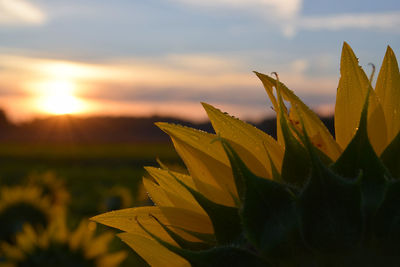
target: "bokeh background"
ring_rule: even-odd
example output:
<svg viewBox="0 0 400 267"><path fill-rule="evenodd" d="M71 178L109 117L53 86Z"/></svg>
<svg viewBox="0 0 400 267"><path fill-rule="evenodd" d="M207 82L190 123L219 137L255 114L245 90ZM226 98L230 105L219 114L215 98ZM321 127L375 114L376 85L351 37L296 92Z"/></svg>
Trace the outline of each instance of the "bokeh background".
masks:
<svg viewBox="0 0 400 267"><path fill-rule="evenodd" d="M387 44L400 56L400 2L396 0L335 0L137 0L0 0L0 192L0 216L16 216L7 227L0 224L0 238L7 235L7 239L0 242L11 242L12 238L4 229L12 229L12 235L22 230L23 223L32 221L24 209L8 208L4 199L5 192L17 187L41 187L44 195L54 192L64 197L68 227L74 229L81 220L109 210L152 204L141 185L145 165L157 166L157 158L173 169L184 171L182 164L166 136L153 125L157 120L183 124L208 131L212 131L199 102L207 102L235 116L249 121L271 134L275 134L273 111L261 84L251 71L267 73L277 72L282 81L324 118L324 122L332 129L332 117L339 74L340 52L344 40L351 45L367 73L373 71L367 63L374 63L379 69ZM115 237L110 246L111 251L127 250L128 256L122 266L145 266L144 262ZM105 226L91 229L100 233L110 231ZM0 263L5 260L0 244Z"/></svg>

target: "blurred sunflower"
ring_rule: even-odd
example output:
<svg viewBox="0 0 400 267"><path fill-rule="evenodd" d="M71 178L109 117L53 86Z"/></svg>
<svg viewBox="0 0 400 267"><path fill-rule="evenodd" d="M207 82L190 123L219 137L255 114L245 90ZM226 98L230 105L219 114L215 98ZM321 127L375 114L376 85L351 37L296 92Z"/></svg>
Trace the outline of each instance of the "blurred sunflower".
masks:
<svg viewBox="0 0 400 267"><path fill-rule="evenodd" d="M118 266L126 258L126 252L122 251L111 253L108 250L108 245L113 237L113 233L104 233L95 237L95 223L83 220L74 232L70 232L65 225L65 220L60 217L42 231L37 231L30 225L26 224L22 232L17 235L15 244L3 243L0 246L4 256L5 260L4 266L35 267L50 267L59 266L57 267L100 266L109 267Z"/></svg>
<svg viewBox="0 0 400 267"><path fill-rule="evenodd" d="M42 192L44 196L48 196L50 199L52 204L58 206L58 205L63 206L67 205L70 198L69 192L67 190L64 181L60 178L56 176L54 172L49 171L42 173L33 173L27 177L27 186L36 186L42 188Z"/></svg>
<svg viewBox="0 0 400 267"><path fill-rule="evenodd" d="M143 183L156 206L126 209L95 216L92 220L125 231L118 236L153 266L278 266L394 266L398 266L400 243L399 205L400 177L400 77L398 65L392 49L388 47L374 91L370 80L359 66L358 61L349 45L344 42L341 61L341 76L338 87L335 111L335 140L316 114L279 80L257 72L277 113L277 140L248 124L230 116L207 104L203 104L215 131L216 135L177 125L162 123L156 124L170 136L177 151L188 169L189 175L162 168L146 167L147 171L152 178L143 178ZM290 104L290 108L284 105L284 99Z"/></svg>
<svg viewBox="0 0 400 267"><path fill-rule="evenodd" d="M64 213L64 207L56 207L52 206L50 198L43 196L42 190L40 188L31 186L30 187L18 186L13 187L2 187L0 190L0 241L15 242L15 235L22 230L25 224L29 224L36 229L43 229L47 227L53 219Z"/></svg>

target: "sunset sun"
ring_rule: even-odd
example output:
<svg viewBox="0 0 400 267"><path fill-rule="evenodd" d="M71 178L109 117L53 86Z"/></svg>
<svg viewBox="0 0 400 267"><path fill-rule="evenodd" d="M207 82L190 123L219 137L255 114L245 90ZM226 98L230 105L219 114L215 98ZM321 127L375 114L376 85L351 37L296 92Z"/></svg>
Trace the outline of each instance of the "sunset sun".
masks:
<svg viewBox="0 0 400 267"><path fill-rule="evenodd" d="M75 96L75 92L76 86L74 82L62 80L57 80L44 83L41 87L42 94L38 100L38 106L41 111L48 113L58 115L77 113L81 112L84 107L82 100L81 100Z"/></svg>

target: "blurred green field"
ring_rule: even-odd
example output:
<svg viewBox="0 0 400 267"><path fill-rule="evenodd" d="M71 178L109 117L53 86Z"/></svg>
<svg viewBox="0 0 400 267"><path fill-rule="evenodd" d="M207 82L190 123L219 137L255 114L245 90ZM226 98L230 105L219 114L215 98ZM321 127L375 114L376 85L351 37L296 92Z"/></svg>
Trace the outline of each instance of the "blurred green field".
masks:
<svg viewBox="0 0 400 267"><path fill-rule="evenodd" d="M82 218L88 218L102 212L100 207L104 202L104 198L110 188L118 185L129 189L134 199L144 171L143 166L156 166L156 157L169 164L182 164L171 144L159 143L161 144L134 144L68 145L18 144L0 144L0 185L14 185L23 184L29 175L44 173L50 171L65 182L66 187L71 196L68 211L68 223L73 226ZM124 265L129 266L142 266L143 262L137 259L129 248L130 254ZM113 242L113 249L118 249L126 246L116 238ZM139 205L144 203L137 203L133 205Z"/></svg>

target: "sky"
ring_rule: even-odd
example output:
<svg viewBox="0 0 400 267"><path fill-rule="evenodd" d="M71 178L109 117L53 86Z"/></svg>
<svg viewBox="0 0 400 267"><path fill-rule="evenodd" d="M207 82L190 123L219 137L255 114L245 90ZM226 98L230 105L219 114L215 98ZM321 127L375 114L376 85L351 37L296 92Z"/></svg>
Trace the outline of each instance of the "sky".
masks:
<svg viewBox="0 0 400 267"><path fill-rule="evenodd" d="M368 74L371 70L367 63L374 63L379 70L387 45L391 46L396 54L400 56L400 2L396 0L335 0L112 0L0 0L0 108L4 109L13 121L22 122L51 114L77 113L83 116L95 115L134 116L169 115L200 121L206 117L199 102L207 102L237 117L255 120L274 114L261 83L251 71L266 73L277 72L281 80L317 112L325 115L333 112L338 79L341 48L344 41L348 42L360 59L360 64Z"/></svg>

